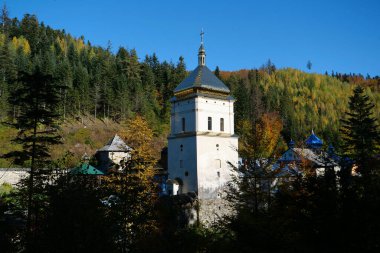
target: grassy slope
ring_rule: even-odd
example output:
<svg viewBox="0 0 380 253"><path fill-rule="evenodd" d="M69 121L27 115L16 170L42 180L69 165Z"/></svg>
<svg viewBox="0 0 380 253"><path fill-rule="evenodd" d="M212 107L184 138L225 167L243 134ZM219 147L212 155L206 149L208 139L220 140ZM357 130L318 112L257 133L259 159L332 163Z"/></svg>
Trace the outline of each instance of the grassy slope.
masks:
<svg viewBox="0 0 380 253"><path fill-rule="evenodd" d="M91 156L95 154L97 149L99 149L105 145L115 134L121 134L123 126L113 121L109 120L95 120L89 116L82 119L70 119L61 125L61 135L63 138L63 144L55 146L51 148L51 154L53 160L59 159L69 152L73 155L68 160L65 166L73 167L79 162L84 153L86 153ZM16 136L17 131L14 129L0 125L0 154L7 153L15 148L20 148L20 146L14 145L10 140ZM158 158L161 150L165 145L166 139L166 134L155 137L156 146L154 147ZM16 166L11 164L11 162L0 158L0 167L5 167Z"/></svg>

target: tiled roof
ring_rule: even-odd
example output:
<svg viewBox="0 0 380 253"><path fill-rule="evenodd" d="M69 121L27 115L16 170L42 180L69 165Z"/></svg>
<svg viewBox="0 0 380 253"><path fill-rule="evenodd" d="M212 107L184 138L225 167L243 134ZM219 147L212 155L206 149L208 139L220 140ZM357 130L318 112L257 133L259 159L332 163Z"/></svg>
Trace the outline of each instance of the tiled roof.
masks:
<svg viewBox="0 0 380 253"><path fill-rule="evenodd" d="M189 76L184 80L175 88L174 93L196 87L210 89L210 90L219 91L227 93L231 93L228 87L212 73L212 71L205 66L198 66L195 70L191 72Z"/></svg>
<svg viewBox="0 0 380 253"><path fill-rule="evenodd" d="M294 152L296 153L305 159L310 161L315 164L321 167L325 167L336 166L338 165L334 160L330 158L326 152L321 151L318 153L311 149L307 148L293 148Z"/></svg>

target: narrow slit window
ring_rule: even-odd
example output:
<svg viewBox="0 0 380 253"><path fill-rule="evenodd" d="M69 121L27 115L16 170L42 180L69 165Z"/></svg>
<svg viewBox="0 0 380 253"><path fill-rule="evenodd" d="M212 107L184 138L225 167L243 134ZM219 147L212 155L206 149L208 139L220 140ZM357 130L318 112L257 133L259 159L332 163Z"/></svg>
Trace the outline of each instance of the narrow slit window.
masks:
<svg viewBox="0 0 380 253"><path fill-rule="evenodd" d="M185 118L182 118L182 131L185 132L185 131L186 127L185 129L186 125Z"/></svg>
<svg viewBox="0 0 380 253"><path fill-rule="evenodd" d="M208 130L212 130L212 118L210 117L208 117Z"/></svg>
<svg viewBox="0 0 380 253"><path fill-rule="evenodd" d="M215 167L216 169L220 169L221 167L221 160L220 159L216 159L215 162Z"/></svg>
<svg viewBox="0 0 380 253"><path fill-rule="evenodd" d="M224 130L224 118L220 118L220 131L223 132Z"/></svg>

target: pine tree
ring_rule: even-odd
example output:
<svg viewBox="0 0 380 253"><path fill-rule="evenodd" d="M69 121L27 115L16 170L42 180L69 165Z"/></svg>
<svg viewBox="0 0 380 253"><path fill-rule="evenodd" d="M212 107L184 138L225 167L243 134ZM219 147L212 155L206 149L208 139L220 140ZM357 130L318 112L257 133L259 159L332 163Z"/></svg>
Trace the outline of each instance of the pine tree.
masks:
<svg viewBox="0 0 380 253"><path fill-rule="evenodd" d="M310 70L311 70L312 66L312 64L310 60L309 59L306 65L307 69Z"/></svg>
<svg viewBox="0 0 380 253"><path fill-rule="evenodd" d="M216 77L219 77L217 78L221 79L220 72L220 70L218 66L216 66L214 73Z"/></svg>
<svg viewBox="0 0 380 253"><path fill-rule="evenodd" d="M26 14L22 20L21 21L20 25L20 29L28 41L29 42L32 54L33 55L37 53L40 45L39 30L39 24L36 16L34 15Z"/></svg>
<svg viewBox="0 0 380 253"><path fill-rule="evenodd" d="M0 22L1 20L2 31L4 34L8 34L8 32L10 24L11 21L9 17L9 13L5 3L4 3L3 7L1 11Z"/></svg>
<svg viewBox="0 0 380 253"><path fill-rule="evenodd" d="M60 137L57 133L57 121L59 116L56 112L58 101L58 94L57 90L59 87L51 75L45 74L37 67L35 71L31 74L27 73L21 73L19 80L21 84L11 95L10 103L18 107L20 112L16 118L16 122L9 124L19 130L17 136L13 141L22 145L23 149L20 151L14 151L5 155L6 158L13 158L16 165L27 166L30 168L29 176L24 183L25 183L20 191L21 195L24 191L27 195L23 197L24 202L26 198L27 214L27 221L26 240L28 251L33 247L34 238L36 235L37 221L43 206L41 202L41 197L48 179L47 177L49 173L47 169L49 162L49 149L52 145L60 143Z"/></svg>
<svg viewBox="0 0 380 253"><path fill-rule="evenodd" d="M377 120L374 116L373 113L374 104L366 94L361 86L357 86L354 90L354 94L349 98L349 109L345 114L346 118L341 121L342 123L341 131L343 135L344 145L343 147L345 154L353 158L358 165L362 174L369 174L371 169L366 166L376 153L380 142L379 130Z"/></svg>

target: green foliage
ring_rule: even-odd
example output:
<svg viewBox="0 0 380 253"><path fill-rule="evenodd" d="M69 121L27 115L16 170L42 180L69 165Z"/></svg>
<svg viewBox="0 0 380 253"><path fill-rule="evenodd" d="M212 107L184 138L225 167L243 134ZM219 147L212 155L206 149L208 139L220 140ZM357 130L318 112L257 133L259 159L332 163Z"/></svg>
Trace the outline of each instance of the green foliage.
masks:
<svg viewBox="0 0 380 253"><path fill-rule="evenodd" d="M354 94L350 97L349 104L349 109L346 113L345 117L342 121L342 126L341 130L343 135L345 154L353 158L360 167L360 171L365 174L369 174L372 169L364 165L373 159L379 149L380 141L380 137L379 126L373 112L375 106L362 87L358 86L354 90Z"/></svg>
<svg viewBox="0 0 380 253"><path fill-rule="evenodd" d="M6 183L2 183L4 184L0 185L0 198L2 199L6 199L7 197L14 189L11 184Z"/></svg>

